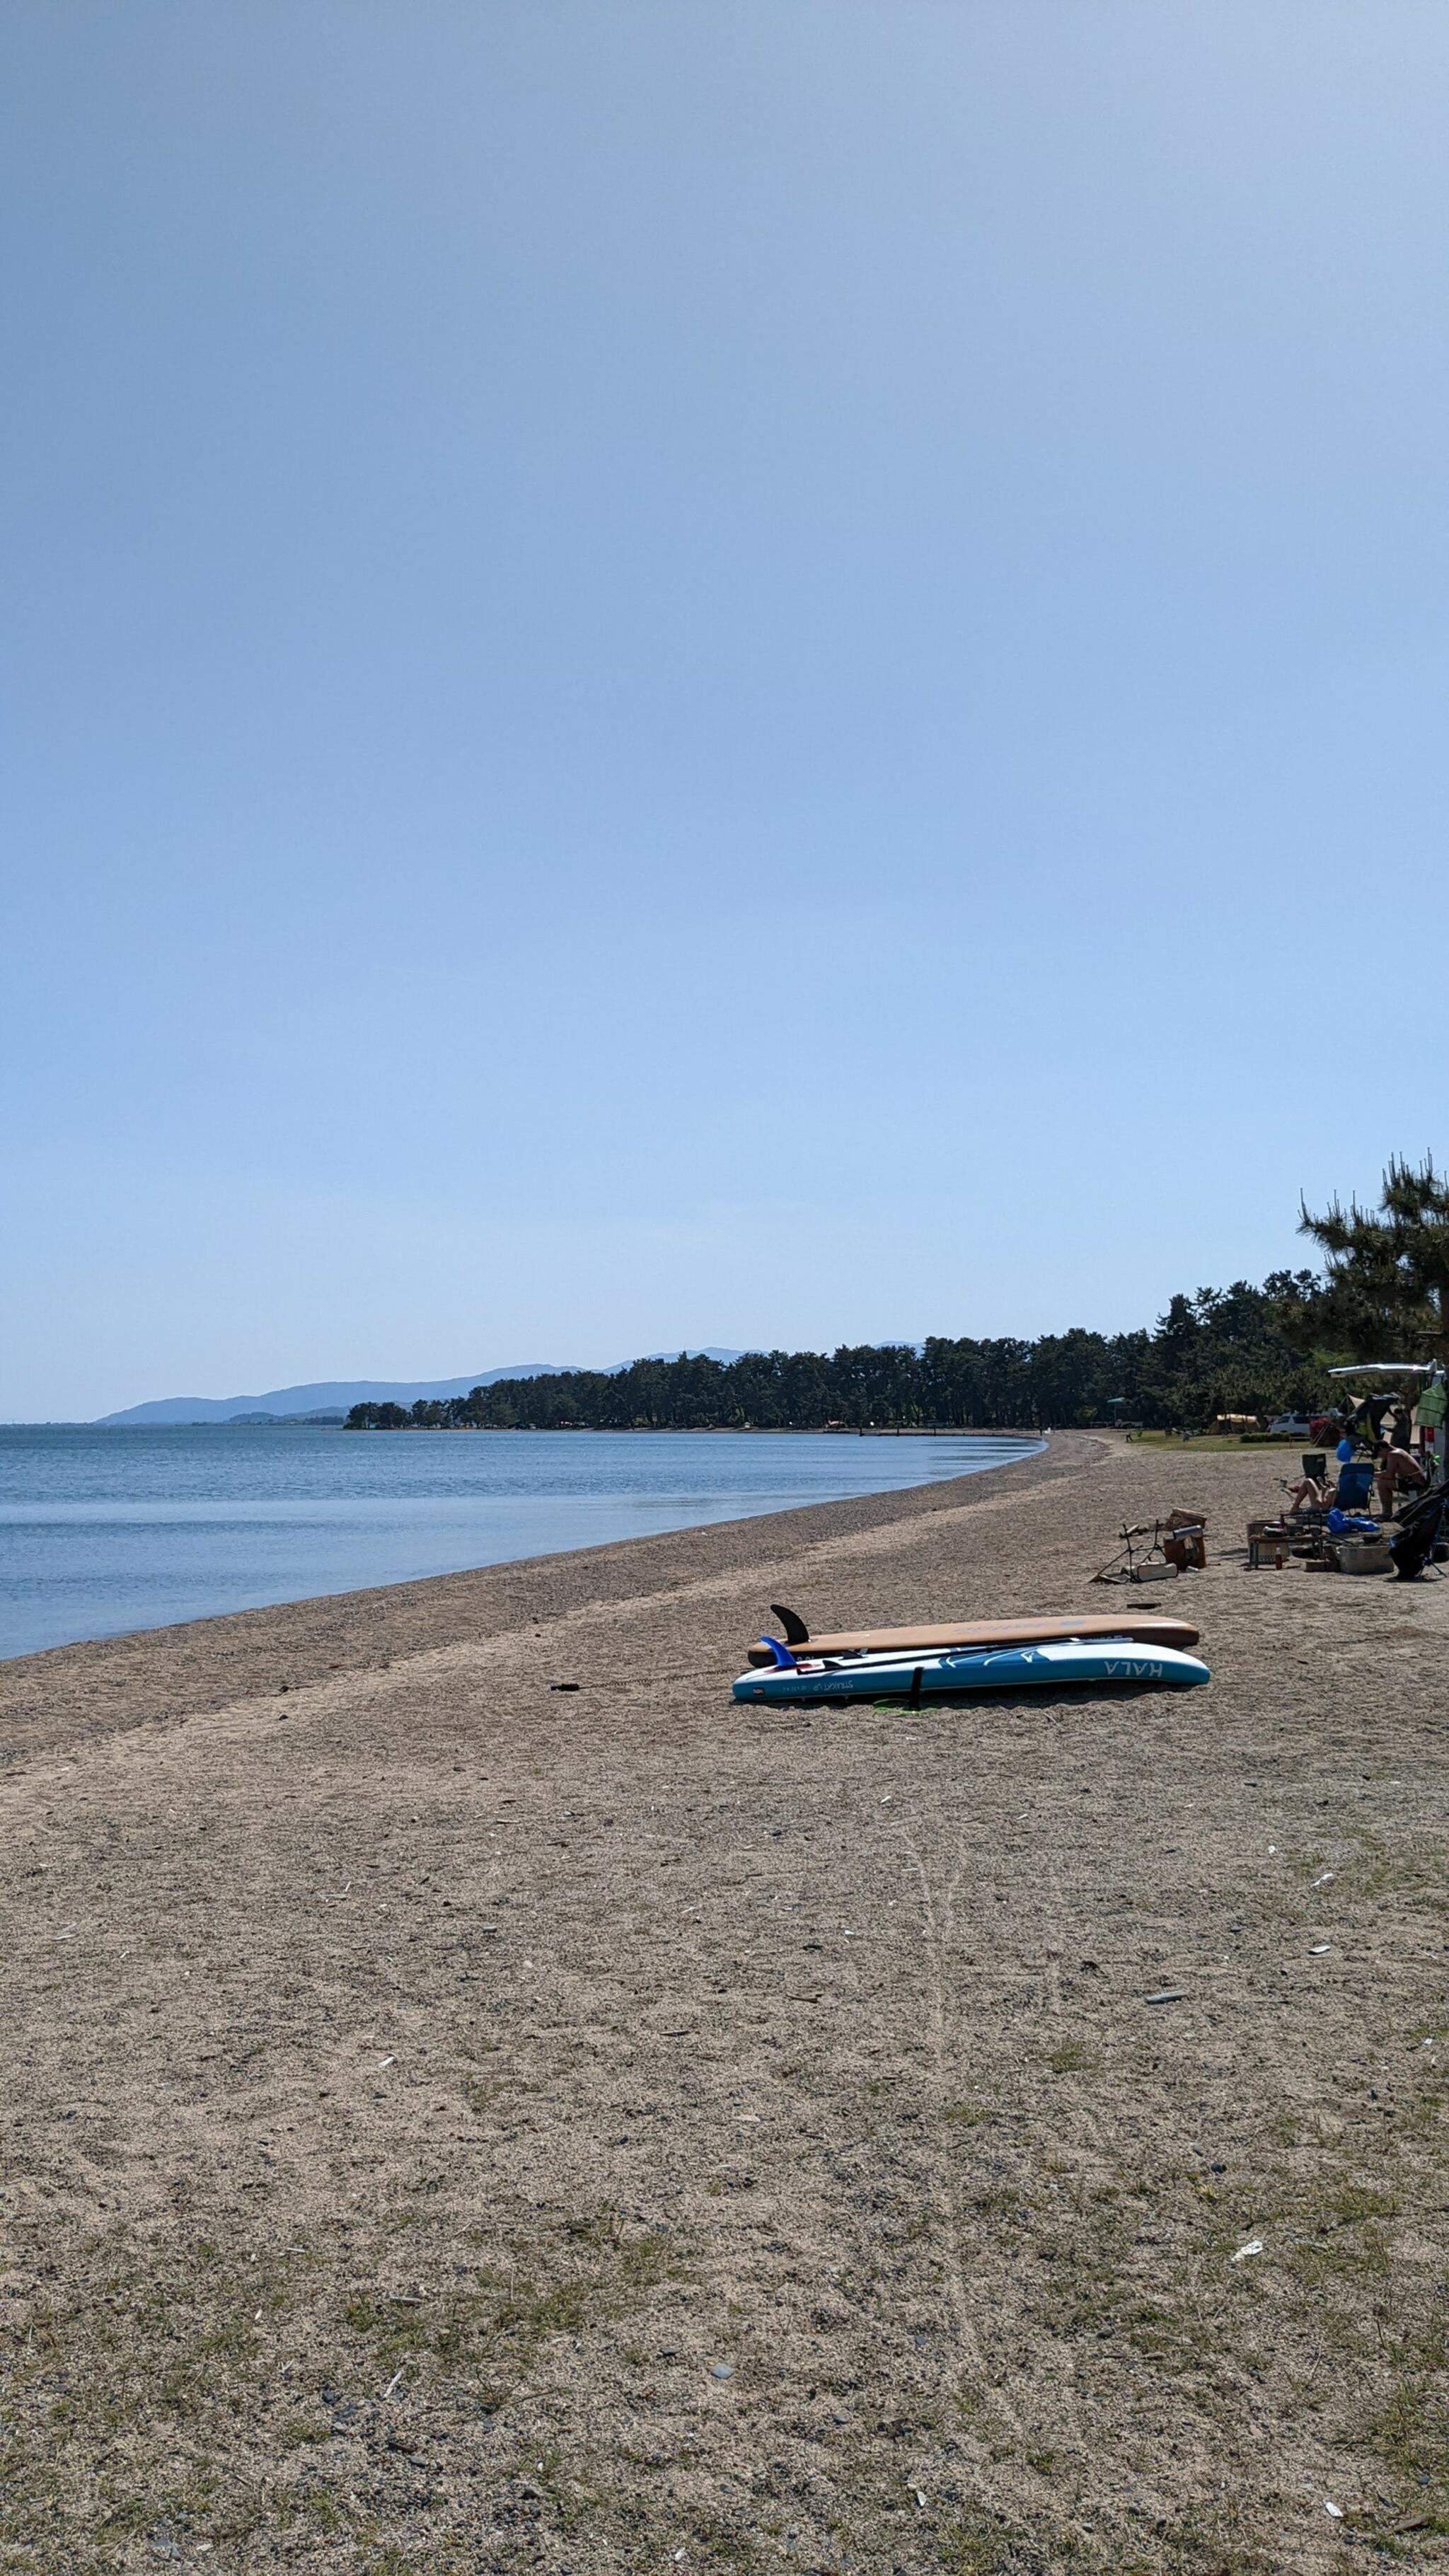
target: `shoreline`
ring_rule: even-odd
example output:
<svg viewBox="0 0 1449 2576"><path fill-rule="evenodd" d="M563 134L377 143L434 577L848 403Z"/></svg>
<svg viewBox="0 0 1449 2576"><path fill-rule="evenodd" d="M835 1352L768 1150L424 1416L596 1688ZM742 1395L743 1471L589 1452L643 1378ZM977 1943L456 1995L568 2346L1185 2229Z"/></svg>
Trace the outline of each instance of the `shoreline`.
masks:
<svg viewBox="0 0 1449 2576"><path fill-rule="evenodd" d="M107 1734L132 1722L139 1702L159 1717L316 1680L334 1672L378 1669L409 1653L550 1621L585 1607L626 1601L643 1591L662 1593L833 1540L914 1520L923 1513L959 1510L1039 1471L1055 1476L1077 1465L1076 1442L1098 1445L1106 1434L1054 1434L1023 1456L964 1476L518 1559L388 1585L315 1596L45 1648L0 1662L0 1767L14 1755L11 1727L67 1723L62 1714L94 1690L108 1694L93 1723Z"/></svg>
<svg viewBox="0 0 1449 2576"><path fill-rule="evenodd" d="M630 1424L606 1426L580 1423L549 1425L505 1425L462 1422L447 1424L349 1425L345 1420L255 1416L156 1423L119 1422L108 1420L13 1420L0 1423L0 1431L175 1431L284 1429L329 1432L340 1430L450 1433L460 1431L484 1436L556 1438L562 1436L617 1437L918 1437L1016 1439L1035 1442L1050 1435L1046 1430L1015 1425L972 1424L852 1425L834 1422L818 1424ZM1104 1423L1090 1427L1108 1433L1115 1427Z"/></svg>
<svg viewBox="0 0 1449 2576"><path fill-rule="evenodd" d="M0 1431L0 1671L40 1654L324 1599L346 1597L731 1521L987 1472L1037 1452L1042 1434L866 1431L849 1438L893 1440L892 1449L843 1448L825 1434L663 1430L646 1460L636 1444L655 1433L510 1433L510 1445L461 1452L424 1437L420 1447L321 1450L316 1425L238 1423L127 1427L116 1444L107 1425ZM133 1523L157 1525L149 1545Z"/></svg>

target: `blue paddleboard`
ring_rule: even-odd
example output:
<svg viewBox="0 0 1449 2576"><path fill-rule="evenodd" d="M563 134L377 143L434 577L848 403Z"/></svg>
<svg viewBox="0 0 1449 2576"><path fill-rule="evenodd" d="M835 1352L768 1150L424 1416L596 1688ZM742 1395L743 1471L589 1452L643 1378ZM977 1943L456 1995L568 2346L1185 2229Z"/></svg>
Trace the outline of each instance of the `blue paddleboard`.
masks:
<svg viewBox="0 0 1449 2576"><path fill-rule="evenodd" d="M1208 1682L1210 1670L1199 1658L1181 1651L1122 1639L1092 1639L987 1650L947 1652L908 1657L897 1655L857 1656L844 1660L791 1655L777 1645L774 1669L751 1669L734 1682L733 1697L740 1702L786 1702L950 1695L983 1691L1081 1687L1183 1688Z"/></svg>

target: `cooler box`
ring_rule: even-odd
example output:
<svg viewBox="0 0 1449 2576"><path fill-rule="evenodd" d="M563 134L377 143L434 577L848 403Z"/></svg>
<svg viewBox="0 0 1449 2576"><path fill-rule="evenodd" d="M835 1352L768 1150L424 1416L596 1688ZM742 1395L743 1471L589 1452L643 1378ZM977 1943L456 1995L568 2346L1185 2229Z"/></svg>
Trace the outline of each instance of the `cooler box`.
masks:
<svg viewBox="0 0 1449 2576"><path fill-rule="evenodd" d="M1392 1570L1393 1560L1387 1538L1380 1535L1372 1538L1345 1537L1337 1543L1341 1571L1346 1574L1385 1574Z"/></svg>

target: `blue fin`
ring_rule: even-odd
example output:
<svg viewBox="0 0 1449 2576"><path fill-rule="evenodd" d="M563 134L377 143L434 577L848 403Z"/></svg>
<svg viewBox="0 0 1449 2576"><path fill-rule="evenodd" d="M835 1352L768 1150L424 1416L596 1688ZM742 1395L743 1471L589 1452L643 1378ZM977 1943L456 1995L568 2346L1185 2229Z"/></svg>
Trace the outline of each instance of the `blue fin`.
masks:
<svg viewBox="0 0 1449 2576"><path fill-rule="evenodd" d="M771 1635L762 1635L759 1642L770 1650L776 1668L796 1669L796 1658L786 1645Z"/></svg>

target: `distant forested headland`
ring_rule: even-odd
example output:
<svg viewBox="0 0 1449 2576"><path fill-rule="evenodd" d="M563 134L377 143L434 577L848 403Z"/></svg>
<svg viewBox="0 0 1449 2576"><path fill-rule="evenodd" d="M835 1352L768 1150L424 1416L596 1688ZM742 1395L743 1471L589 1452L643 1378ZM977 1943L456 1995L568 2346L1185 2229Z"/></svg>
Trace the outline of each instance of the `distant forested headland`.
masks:
<svg viewBox="0 0 1449 2576"><path fill-rule="evenodd" d="M614 1373L575 1371L475 1387L467 1396L412 1405L359 1403L347 1417L350 1429L798 1430L936 1427L956 1429L1089 1425L1121 1420L1161 1428L1202 1426L1222 1414L1269 1414L1326 1405L1333 1364L1366 1359L1449 1358L1449 1188L1428 1160L1390 1163L1377 1210L1334 1204L1320 1217L1301 1210L1301 1227L1326 1255L1325 1271L1277 1271L1263 1282L1175 1296L1153 1328L1107 1336L1081 1328L1033 1339L930 1338L922 1345L846 1346L829 1353L748 1353L726 1364L702 1356L640 1361Z"/></svg>
<svg viewBox="0 0 1449 2576"><path fill-rule="evenodd" d="M1101 1423L1120 1418L1161 1425L1310 1400L1320 1389L1304 1312L1318 1284L1310 1273L1175 1299L1155 1330L1108 1336L1080 1329L1032 1340L930 1338L921 1346L848 1346L824 1353L751 1352L725 1365L703 1357L641 1361L613 1374L580 1371L478 1387L465 1397L404 1406L360 1404L348 1415L348 1428L788 1430L928 1426L967 1429Z"/></svg>

